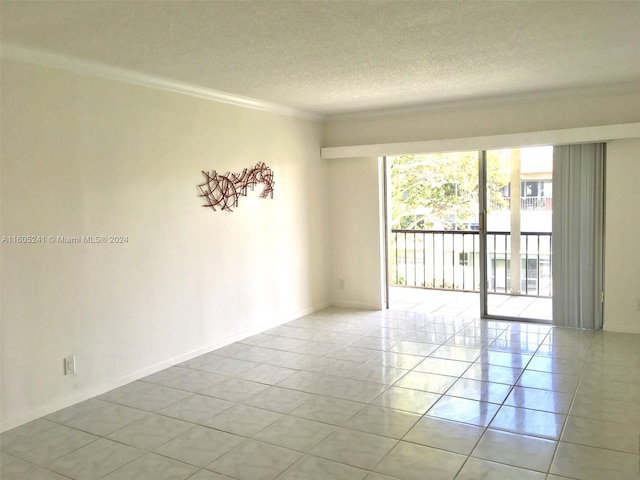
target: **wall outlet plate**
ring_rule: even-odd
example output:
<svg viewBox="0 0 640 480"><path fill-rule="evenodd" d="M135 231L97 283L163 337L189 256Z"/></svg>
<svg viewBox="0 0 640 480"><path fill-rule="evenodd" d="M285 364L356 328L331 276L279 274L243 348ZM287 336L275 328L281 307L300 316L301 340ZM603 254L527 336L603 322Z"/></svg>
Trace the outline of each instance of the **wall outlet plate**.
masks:
<svg viewBox="0 0 640 480"><path fill-rule="evenodd" d="M75 364L75 357L74 355L64 358L64 375L68 375L75 374L76 367Z"/></svg>

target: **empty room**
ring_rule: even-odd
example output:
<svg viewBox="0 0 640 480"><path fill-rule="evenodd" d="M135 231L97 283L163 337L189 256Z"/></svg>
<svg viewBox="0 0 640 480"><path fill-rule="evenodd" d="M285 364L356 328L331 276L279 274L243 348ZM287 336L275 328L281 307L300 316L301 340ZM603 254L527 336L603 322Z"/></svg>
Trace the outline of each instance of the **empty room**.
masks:
<svg viewBox="0 0 640 480"><path fill-rule="evenodd" d="M5 480L477 480L638 480L640 471L640 1L216 1L0 0L0 313L0 479Z"/></svg>

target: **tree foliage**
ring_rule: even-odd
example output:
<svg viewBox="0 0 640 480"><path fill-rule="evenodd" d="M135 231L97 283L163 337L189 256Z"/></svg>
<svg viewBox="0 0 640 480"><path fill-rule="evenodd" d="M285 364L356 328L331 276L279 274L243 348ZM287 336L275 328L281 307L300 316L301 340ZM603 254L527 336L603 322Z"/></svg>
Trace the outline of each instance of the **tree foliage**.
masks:
<svg viewBox="0 0 640 480"><path fill-rule="evenodd" d="M458 152L415 155L402 155L393 158L390 166L391 178L391 224L393 229L452 229L465 230L474 229L478 222L479 199L478 194L478 176L479 162L477 152ZM502 189L509 183L509 176L500 158L490 157L487 163L487 196L489 206L503 203Z"/></svg>

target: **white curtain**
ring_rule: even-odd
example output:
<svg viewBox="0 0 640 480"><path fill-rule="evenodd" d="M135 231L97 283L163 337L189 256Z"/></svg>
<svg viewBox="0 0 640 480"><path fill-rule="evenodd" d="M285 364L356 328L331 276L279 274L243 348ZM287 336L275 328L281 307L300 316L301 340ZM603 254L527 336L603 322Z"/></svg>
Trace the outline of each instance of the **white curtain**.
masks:
<svg viewBox="0 0 640 480"><path fill-rule="evenodd" d="M603 306L602 302L603 282L604 202L605 144L554 146L553 165L553 204L552 269L553 291L553 324L562 326L591 329L601 329L603 320Z"/></svg>

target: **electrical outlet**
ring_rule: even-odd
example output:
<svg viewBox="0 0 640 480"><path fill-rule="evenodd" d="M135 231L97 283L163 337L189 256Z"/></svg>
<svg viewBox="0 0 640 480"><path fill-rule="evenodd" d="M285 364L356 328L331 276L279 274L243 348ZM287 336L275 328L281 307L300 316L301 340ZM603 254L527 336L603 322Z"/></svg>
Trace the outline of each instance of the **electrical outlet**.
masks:
<svg viewBox="0 0 640 480"><path fill-rule="evenodd" d="M638 298L637 303L637 310L640 311L640 298Z"/></svg>
<svg viewBox="0 0 640 480"><path fill-rule="evenodd" d="M339 289L344 289L344 281L343 279L339 279L338 281Z"/></svg>
<svg viewBox="0 0 640 480"><path fill-rule="evenodd" d="M75 374L76 368L75 361L75 357L74 355L64 358L64 375L68 375Z"/></svg>

